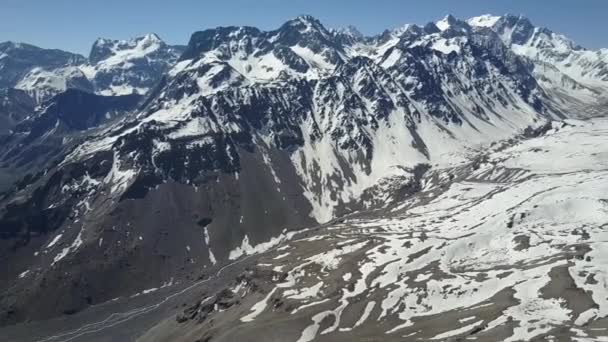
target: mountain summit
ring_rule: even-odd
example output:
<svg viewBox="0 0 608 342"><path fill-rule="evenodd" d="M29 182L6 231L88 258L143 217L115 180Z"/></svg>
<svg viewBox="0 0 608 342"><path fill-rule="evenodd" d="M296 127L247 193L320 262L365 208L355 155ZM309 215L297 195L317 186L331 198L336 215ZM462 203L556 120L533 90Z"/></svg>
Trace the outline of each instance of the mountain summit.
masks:
<svg viewBox="0 0 608 342"><path fill-rule="evenodd" d="M149 34L129 40L113 40L100 38L94 43L89 56L89 64L82 68L86 75L93 83L97 92L101 94L110 95L114 94L121 95L133 93L144 94L150 90L160 79L160 75L167 71L168 67L175 63L183 50L182 47L168 46L157 34Z"/></svg>

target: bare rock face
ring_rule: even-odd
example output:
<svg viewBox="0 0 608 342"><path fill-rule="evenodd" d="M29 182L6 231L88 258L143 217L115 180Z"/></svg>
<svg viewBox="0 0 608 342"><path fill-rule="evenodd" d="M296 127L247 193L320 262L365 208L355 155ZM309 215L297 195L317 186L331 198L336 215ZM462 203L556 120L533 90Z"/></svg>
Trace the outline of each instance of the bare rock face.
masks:
<svg viewBox="0 0 608 342"><path fill-rule="evenodd" d="M27 93L18 89L8 88L0 89L0 119L1 123L0 130L0 135L4 135L9 134L16 124L25 119L28 115L34 111L35 103Z"/></svg>

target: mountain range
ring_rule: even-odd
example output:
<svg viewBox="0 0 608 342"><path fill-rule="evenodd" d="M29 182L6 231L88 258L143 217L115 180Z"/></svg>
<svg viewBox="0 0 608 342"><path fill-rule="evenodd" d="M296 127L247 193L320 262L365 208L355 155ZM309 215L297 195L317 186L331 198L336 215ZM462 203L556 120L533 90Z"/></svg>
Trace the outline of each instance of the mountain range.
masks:
<svg viewBox="0 0 608 342"><path fill-rule="evenodd" d="M602 235L605 201L601 197L605 150L602 137L608 94L608 49L588 50L549 29L538 27L522 16L481 16L464 20L450 16L423 26L407 25L368 38L354 28L330 29L311 16L296 17L271 32L251 27L221 27L193 33L187 46L166 45L155 33L130 40L98 39L88 57L11 42L0 44L0 257L8 269L0 277L0 329L16 340L68 341L73 339L167 341L298 340L404 339L443 340L472 335L479 340L597 337L608 327ZM131 329L115 327L123 321L131 320ZM167 302L174 304L149 314Z"/></svg>

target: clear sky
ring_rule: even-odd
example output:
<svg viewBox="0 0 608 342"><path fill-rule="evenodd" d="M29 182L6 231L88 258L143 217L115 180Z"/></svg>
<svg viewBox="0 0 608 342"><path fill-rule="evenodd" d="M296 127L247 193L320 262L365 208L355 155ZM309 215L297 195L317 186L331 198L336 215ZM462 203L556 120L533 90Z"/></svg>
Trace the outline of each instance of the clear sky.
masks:
<svg viewBox="0 0 608 342"><path fill-rule="evenodd" d="M150 32L158 33L165 41L175 44L186 44L193 31L220 26L235 25L248 25L266 29L274 29L287 20L300 14L310 14L318 18L326 27L340 27L352 24L365 34L373 34L408 23L422 24L440 19L447 13L463 18L487 13L498 14L512 13L527 15L537 26L544 26L568 36L581 45L590 48L608 47L608 0L422 0L418 1L398 0L176 0L0 0L0 41L10 40L29 43L43 47L56 48L87 54L94 40L99 37L124 39Z"/></svg>

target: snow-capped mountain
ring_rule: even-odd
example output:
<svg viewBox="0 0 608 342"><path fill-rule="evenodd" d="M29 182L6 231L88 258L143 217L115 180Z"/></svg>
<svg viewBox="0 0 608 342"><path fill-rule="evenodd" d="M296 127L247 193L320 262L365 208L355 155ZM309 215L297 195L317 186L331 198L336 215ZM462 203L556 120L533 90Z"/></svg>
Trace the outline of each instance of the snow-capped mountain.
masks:
<svg viewBox="0 0 608 342"><path fill-rule="evenodd" d="M17 128L3 151L3 161L17 166L46 152L53 160L22 178L0 201L0 243L9 250L9 271L0 283L6 294L0 301L0 306L11 312L2 322L42 319L143 291L153 283L156 290L189 280L204 267L218 267L281 244L316 224L330 222L323 234L345 228L333 219L359 210L366 220L333 242L303 249L301 255L318 251L328 260L340 256L330 250L335 244L344 246L344 255L363 249L348 238L371 226L399 235L403 225L433 226L424 235L450 235L450 226L436 226L447 219L441 216L427 222L401 221L400 215L411 209L434 213L431 202L442 199L435 212L455 201L451 194L441 195L451 186L458 187L455 196L467 196L458 182L479 182L470 187L483 194L466 203L472 208L480 198L492 200L492 193L508 191L508 186L485 187L502 179L503 164L490 167L481 152L499 140L543 134L554 128L548 121L600 113L606 96L601 63L579 63L576 69L565 61L591 53L549 30L537 28L524 18L485 16L463 20L450 16L424 26L408 25L368 38L353 29L332 30L308 15L296 18L269 32L250 27L223 27L195 32L181 55L153 34L130 41L97 40L91 52L89 64L77 66L99 94L146 93L147 98L139 107L134 98L108 103L108 98L75 90L63 93ZM394 288L385 288L390 282L379 273L377 298L366 313L385 318L383 333L405 327L416 315L441 313L435 306L435 292L428 292L429 302L403 294L410 284L395 270ZM307 327L296 331L302 342L339 329L342 312L361 292L354 282L330 314L307 315ZM260 271L272 278L276 276L291 283L263 295L306 300L296 274ZM407 258L405 242L390 236L372 247ZM253 321L268 305L254 294L243 307L258 302L243 322ZM524 187L525 166L515 165L504 180ZM437 271L438 253L420 265L441 276L458 277L454 270ZM375 255L364 272L382 272L381 256ZM489 203L483 219L509 211ZM334 267L323 266L310 277L327 271L347 283L346 274L333 273ZM429 310L406 311L413 301ZM51 140L59 142L50 154L43 147ZM396 207L396 213L379 211L386 221L369 210L383 210ZM479 284L468 283L453 291L464 291ZM572 88L588 97L572 99ZM526 277L521 273L509 278L515 283ZM380 298L387 295L395 299L393 306ZM101 284L100 279L114 278L113 284ZM361 239L375 241L371 231ZM81 105L90 115L79 117ZM200 319L198 307L189 314ZM457 252L461 242L449 242ZM495 283L484 283L483 293ZM38 302L35 309L25 304ZM461 301L461 294L449 300Z"/></svg>
<svg viewBox="0 0 608 342"><path fill-rule="evenodd" d="M27 93L39 104L69 89L75 89L107 96L135 94L144 95L159 82L162 76L175 62L185 48L181 46L169 46L155 34L149 34L129 40L98 39L93 45L88 60L82 56L58 50L45 50L30 45L7 42L0 44L0 88L19 88Z"/></svg>
<svg viewBox="0 0 608 342"><path fill-rule="evenodd" d="M595 51L585 49L569 39L546 28L534 26L527 18L520 16L507 15L501 17L486 15L468 20L472 26L494 30L508 47L517 54L526 58L532 62L534 75L553 99L557 101L557 106L566 106L565 110L573 110L587 113L591 115L595 114L598 107L602 109L607 102L606 93L608 86L608 49L602 49Z"/></svg>
<svg viewBox="0 0 608 342"><path fill-rule="evenodd" d="M94 87L90 81L78 66L72 66L48 70L41 67L36 67L29 72L16 84L15 88L23 90L31 96L36 103L42 103L56 95L64 92L69 89L77 89L90 92L94 92Z"/></svg>
<svg viewBox="0 0 608 342"><path fill-rule="evenodd" d="M43 49L29 44L9 42L0 43L0 88L9 88L14 87L34 68L38 67L46 70L50 70L83 64L86 60L83 56L55 49Z"/></svg>
<svg viewBox="0 0 608 342"><path fill-rule="evenodd" d="M358 198L362 192L388 174L405 172L402 167L443 160L439 156L462 150L466 146L508 135L552 114L543 107L542 92L522 61L498 41L494 34L476 36L470 31L433 30L430 34L422 28L401 38L381 56L355 55L356 51L331 40L335 37L314 18L300 17L285 24L276 31L265 32L252 28L222 28L195 33L186 51L142 113L115 128L113 132L91 139L69 156L70 161L87 157L100 150L113 150L112 146L123 140L137 142L125 145L115 156L135 165L130 166L151 179L170 179L188 184L210 171L238 172L241 167L237 151L246 147L273 168L272 153L280 153L292 166L286 178L297 179L313 209L311 216L322 222L334 217L336 208ZM201 149L208 152L203 155L205 162L182 165L182 161L173 159L176 153L183 154L184 158L200 160ZM274 169L279 184L281 175Z"/></svg>
<svg viewBox="0 0 608 342"><path fill-rule="evenodd" d="M148 34L129 40L113 40L100 38L93 45L89 57L88 65L80 67L90 81L94 84L95 92L104 95L124 95L134 93L143 95L159 82L160 78L179 57L184 48L180 46L169 46L155 34Z"/></svg>

